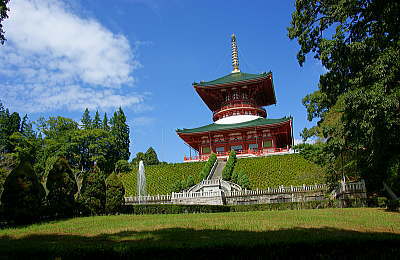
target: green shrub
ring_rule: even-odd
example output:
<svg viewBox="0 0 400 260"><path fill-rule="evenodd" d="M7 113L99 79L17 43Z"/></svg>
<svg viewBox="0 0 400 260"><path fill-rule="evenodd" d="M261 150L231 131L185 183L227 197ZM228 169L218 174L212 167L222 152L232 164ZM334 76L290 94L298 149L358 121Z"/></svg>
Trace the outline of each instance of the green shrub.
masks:
<svg viewBox="0 0 400 260"><path fill-rule="evenodd" d="M131 171L131 167L130 163L126 160L118 160L115 164L115 171L116 173L129 172Z"/></svg>
<svg viewBox="0 0 400 260"><path fill-rule="evenodd" d="M248 189L250 188L250 184L248 176L242 172L240 172L237 174L237 178L236 183L240 185L243 189Z"/></svg>
<svg viewBox="0 0 400 260"><path fill-rule="evenodd" d="M265 189L269 187L276 187L282 185L286 186L295 185L300 185L304 184L309 185L317 183L325 183L325 175L323 169L317 165L305 159L300 154L290 154L286 155L278 155L256 158L250 158L238 159L235 166L235 171L242 172L248 176L251 189Z"/></svg>
<svg viewBox="0 0 400 260"><path fill-rule="evenodd" d="M49 211L52 216L61 217L70 217L73 215L75 207L74 195L77 191L77 185L74 176L70 167L66 159L58 157L49 168L46 180L46 187L48 191L47 199L49 204Z"/></svg>
<svg viewBox="0 0 400 260"><path fill-rule="evenodd" d="M93 215L103 214L105 210L106 194L106 190L105 179L103 174L96 165L92 170L85 174L83 180L79 198L79 202L81 206L82 213L86 215L86 214Z"/></svg>
<svg viewBox="0 0 400 260"><path fill-rule="evenodd" d="M387 203L387 209L390 211L399 211L400 209L400 200L398 199L396 200L387 200L386 205Z"/></svg>
<svg viewBox="0 0 400 260"><path fill-rule="evenodd" d="M107 213L110 214L114 214L120 212L121 212L122 205L124 204L124 198L125 190L122 183L118 177L114 172L107 177L106 182L106 203L105 208Z"/></svg>
<svg viewBox="0 0 400 260"><path fill-rule="evenodd" d="M233 150L230 151L229 157L225 166L223 170L222 175L223 179L229 181L232 179L232 173L233 173L237 158L236 157L236 152Z"/></svg>
<svg viewBox="0 0 400 260"><path fill-rule="evenodd" d="M27 161L21 161L17 167L13 169L7 177L4 184L4 190L2 194L1 199L5 217L10 221L13 221L18 224L30 223L38 220L43 209L43 205L45 196L45 191L38 179L31 164Z"/></svg>
<svg viewBox="0 0 400 260"><path fill-rule="evenodd" d="M180 186L182 181L187 181L187 179L190 175L193 176L194 182L197 183L201 181L199 173L205 164L205 162L193 162L189 163L161 164L157 165L145 166L146 184L147 193L155 195L158 194L169 194L178 190L182 190L181 188L177 190L177 186ZM137 167L128 173L123 173L119 175L124 186L126 192L126 196L135 196L137 187Z"/></svg>
<svg viewBox="0 0 400 260"><path fill-rule="evenodd" d="M206 163L200 173L200 176L202 180L206 179L208 176L214 164L217 159L217 158L216 154L212 153L209 157L208 161Z"/></svg>
<svg viewBox="0 0 400 260"><path fill-rule="evenodd" d="M350 199L345 202L341 200L325 200L301 202L289 202L265 204L235 205L182 205L160 204L136 205L125 205L123 208L123 213L128 214L169 214L192 213L205 213L228 212L262 211L277 210L290 210L313 209L353 207L364 207L366 204L366 199Z"/></svg>

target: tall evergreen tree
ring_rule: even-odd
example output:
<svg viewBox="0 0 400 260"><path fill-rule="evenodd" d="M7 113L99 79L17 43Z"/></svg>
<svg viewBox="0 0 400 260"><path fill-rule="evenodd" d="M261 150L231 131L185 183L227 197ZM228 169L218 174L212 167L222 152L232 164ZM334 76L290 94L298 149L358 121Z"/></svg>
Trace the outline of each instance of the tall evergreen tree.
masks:
<svg viewBox="0 0 400 260"><path fill-rule="evenodd" d="M22 120L20 128L20 131L23 136L28 138L32 138L36 136L32 126L32 125L31 121L30 123L27 115L26 113Z"/></svg>
<svg viewBox="0 0 400 260"><path fill-rule="evenodd" d="M114 115L111 120L111 132L113 136L115 139L115 157L116 161L123 159L124 160L128 160L130 155L129 146L130 142L129 137L129 127L126 123L126 117L121 107L114 114Z"/></svg>
<svg viewBox="0 0 400 260"><path fill-rule="evenodd" d="M86 108L82 116L81 121L83 129L90 129L92 128L92 124L93 124L92 120L90 116L90 112L89 112L88 108Z"/></svg>
<svg viewBox="0 0 400 260"><path fill-rule="evenodd" d="M101 128L102 125L101 122L100 116L98 110L97 110L95 114L95 116L93 120L92 127L93 125L93 128L97 129Z"/></svg>
<svg viewBox="0 0 400 260"><path fill-rule="evenodd" d="M108 131L110 130L109 124L108 120L107 113L104 113L104 115L102 123L102 129Z"/></svg>
<svg viewBox="0 0 400 260"><path fill-rule="evenodd" d="M145 155L145 164L148 165L155 165L159 164L159 161L157 155L155 151L151 146L146 152Z"/></svg>

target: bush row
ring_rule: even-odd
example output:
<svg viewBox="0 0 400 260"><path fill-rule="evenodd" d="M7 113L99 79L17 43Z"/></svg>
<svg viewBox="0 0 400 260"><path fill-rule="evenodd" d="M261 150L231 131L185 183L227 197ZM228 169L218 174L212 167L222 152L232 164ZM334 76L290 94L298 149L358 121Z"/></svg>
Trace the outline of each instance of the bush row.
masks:
<svg viewBox="0 0 400 260"><path fill-rule="evenodd" d="M326 200L302 202L292 202L280 203L262 204L240 205L181 205L165 204L143 205L125 205L123 208L122 213L127 214L169 214L192 213L205 213L228 212L264 211L271 210L289 210L311 209L334 208L364 207L368 205L368 199L349 199L347 200Z"/></svg>
<svg viewBox="0 0 400 260"><path fill-rule="evenodd" d="M216 154L212 153L209 158L207 162L204 166L200 173L201 178L202 180L206 179L210 172L213 166L217 159L217 158Z"/></svg>
<svg viewBox="0 0 400 260"><path fill-rule="evenodd" d="M223 179L229 181L232 179L232 175L236 162L237 158L236 157L236 152L233 150L231 150L231 151L228 158L227 162L223 170L222 175Z"/></svg>

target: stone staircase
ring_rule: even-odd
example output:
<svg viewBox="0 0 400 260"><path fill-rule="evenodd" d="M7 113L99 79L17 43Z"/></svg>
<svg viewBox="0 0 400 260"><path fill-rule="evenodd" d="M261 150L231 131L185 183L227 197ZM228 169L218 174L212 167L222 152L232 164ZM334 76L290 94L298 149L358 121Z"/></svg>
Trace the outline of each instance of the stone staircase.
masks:
<svg viewBox="0 0 400 260"><path fill-rule="evenodd" d="M218 160L217 163L217 165L214 171L211 176L208 177L208 179L222 179L222 173L224 168L226 164L226 161L220 160Z"/></svg>

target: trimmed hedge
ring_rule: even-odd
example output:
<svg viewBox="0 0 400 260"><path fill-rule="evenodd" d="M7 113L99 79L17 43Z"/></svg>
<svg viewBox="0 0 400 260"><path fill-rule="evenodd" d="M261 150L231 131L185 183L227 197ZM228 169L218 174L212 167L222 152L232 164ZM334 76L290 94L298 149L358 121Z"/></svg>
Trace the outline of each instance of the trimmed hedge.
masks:
<svg viewBox="0 0 400 260"><path fill-rule="evenodd" d="M124 205L122 213L127 214L171 214L194 213L206 213L229 212L263 211L274 210L292 210L311 209L334 208L341 208L364 207L368 204L367 199L351 199L347 200L326 200L302 202L293 202L279 203L263 204L241 205L185 205L163 204L132 205Z"/></svg>
<svg viewBox="0 0 400 260"><path fill-rule="evenodd" d="M165 164L146 166L145 167L146 184L147 193L151 195L164 194L169 194L173 192L177 181L187 181L189 176L193 176L194 183L197 183L201 181L199 173L204 166L206 162L193 162L191 163L185 163ZM124 173L120 174L120 177L125 189L125 196L135 196L136 194L137 172L137 168L128 173Z"/></svg>
<svg viewBox="0 0 400 260"><path fill-rule="evenodd" d="M216 154L212 153L209 157L208 161L206 163L200 173L200 178L203 180L207 178L214 164L217 159L217 158Z"/></svg>
<svg viewBox="0 0 400 260"><path fill-rule="evenodd" d="M300 154L290 154L286 155L278 155L256 158L246 158L237 160L234 171L243 173L248 176L250 183L250 189L265 189L269 187L276 187L282 185L286 186L295 185L300 185L304 184L309 185L317 183L326 183L325 176L323 169L317 165L305 159Z"/></svg>

